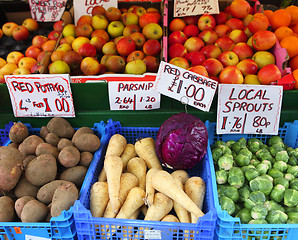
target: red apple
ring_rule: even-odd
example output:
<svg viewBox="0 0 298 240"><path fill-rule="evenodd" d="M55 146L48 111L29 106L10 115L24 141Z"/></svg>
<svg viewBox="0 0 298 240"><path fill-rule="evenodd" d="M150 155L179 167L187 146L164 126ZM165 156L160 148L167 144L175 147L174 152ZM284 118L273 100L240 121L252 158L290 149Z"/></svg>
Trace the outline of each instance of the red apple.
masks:
<svg viewBox="0 0 298 240"><path fill-rule="evenodd" d="M174 44L169 47L168 52L170 59L177 57L182 57L184 58L187 53L187 50L184 45L177 43L178 44Z"/></svg>
<svg viewBox="0 0 298 240"><path fill-rule="evenodd" d="M97 15L105 15L106 11L106 10L103 6L97 5L93 7L92 10L91 14L92 16Z"/></svg>
<svg viewBox="0 0 298 240"><path fill-rule="evenodd" d="M106 40L104 41L109 41L110 39L109 35L108 34L105 30L99 29L95 30L94 30L91 35L91 38L96 36L101 37L104 39Z"/></svg>
<svg viewBox="0 0 298 240"><path fill-rule="evenodd" d="M281 73L278 67L274 64L269 64L265 66L258 71L257 76L261 84L268 85L274 82L275 82L281 78Z"/></svg>
<svg viewBox="0 0 298 240"><path fill-rule="evenodd" d="M27 74L34 73L36 74L37 72L38 74L42 72L44 67L40 62L36 62L31 68L31 69L27 71L29 71L31 72ZM20 70L22 69L23 72L27 68L19 68Z"/></svg>
<svg viewBox="0 0 298 240"><path fill-rule="evenodd" d="M132 12L135 13L140 17L145 14L146 14L146 9L145 8L141 6L136 6L138 7L134 8Z"/></svg>
<svg viewBox="0 0 298 240"><path fill-rule="evenodd" d="M76 26L78 26L82 24L87 24L91 25L92 21L92 16L88 15L83 15L81 16L80 16L77 22Z"/></svg>
<svg viewBox="0 0 298 240"><path fill-rule="evenodd" d="M139 32L134 32L136 33L131 34L130 38L133 39L136 44L136 48L138 49L142 49L143 46L146 41L146 39L144 35L143 34Z"/></svg>
<svg viewBox="0 0 298 240"><path fill-rule="evenodd" d="M228 19L225 23L225 25L229 26L231 30L233 30L237 29L242 30L244 28L244 24L243 24L242 20L241 20L237 18L232 18Z"/></svg>
<svg viewBox="0 0 298 240"><path fill-rule="evenodd" d="M192 24L190 25L186 25L184 29L183 28L183 33L188 37L194 37L192 36L197 37L199 35L200 31L198 27L197 26L197 25Z"/></svg>
<svg viewBox="0 0 298 240"><path fill-rule="evenodd" d="M101 52L102 50L103 45L107 42L106 41L104 38L97 36L93 37L90 40L90 44L91 44L96 48L97 52Z"/></svg>
<svg viewBox="0 0 298 240"><path fill-rule="evenodd" d="M184 46L186 48L188 52L199 51L205 46L204 42L198 37L191 37L189 38L185 41Z"/></svg>
<svg viewBox="0 0 298 240"><path fill-rule="evenodd" d="M220 25L225 23L228 19L228 17L226 13L222 11L220 11L219 14L215 14L211 15L215 18L216 24L216 25Z"/></svg>
<svg viewBox="0 0 298 240"><path fill-rule="evenodd" d="M90 38L93 31L93 29L91 25L87 23L83 23L79 25L76 28L76 36L79 37L83 37Z"/></svg>
<svg viewBox="0 0 298 240"><path fill-rule="evenodd" d="M194 15L192 16L185 16L183 17L183 21L184 21L186 25L192 25L190 24L197 25L199 17L201 16L197 15Z"/></svg>
<svg viewBox="0 0 298 240"><path fill-rule="evenodd" d="M37 57L37 62L41 62L42 60L45 56L47 52L42 51Z"/></svg>
<svg viewBox="0 0 298 240"><path fill-rule="evenodd" d="M274 46L277 40L276 36L273 32L266 30L261 30L257 32L252 36L252 44L255 50L260 51L268 50Z"/></svg>
<svg viewBox="0 0 298 240"><path fill-rule="evenodd" d="M185 59L189 62L190 66L192 66L201 65L206 59L205 55L202 52L196 51L192 52L190 52L185 55Z"/></svg>
<svg viewBox="0 0 298 240"><path fill-rule="evenodd" d="M152 56L146 56L143 60L143 61L146 65L147 72L151 72L156 73L158 71L159 65L159 61L156 57Z"/></svg>
<svg viewBox="0 0 298 240"><path fill-rule="evenodd" d="M225 67L232 65L237 65L239 63L239 59L237 55L234 52L230 51L224 51L226 52L222 52L220 56L219 55L218 59L223 65Z"/></svg>
<svg viewBox="0 0 298 240"><path fill-rule="evenodd" d="M175 18L172 20L171 21L169 25L169 29L171 32L178 31L183 31L183 30L186 25L185 21L181 18Z"/></svg>
<svg viewBox="0 0 298 240"><path fill-rule="evenodd" d="M109 54L118 55L117 49L116 47L116 43L114 42L108 42L104 44L102 48L102 52L104 55Z"/></svg>
<svg viewBox="0 0 298 240"><path fill-rule="evenodd" d="M72 48L73 50L78 52L79 47L85 43L90 43L90 40L88 38L84 37L77 37L72 43Z"/></svg>
<svg viewBox="0 0 298 240"><path fill-rule="evenodd" d="M39 25L37 21L31 18L28 18L24 20L22 24L24 26L31 32L32 31L36 31L39 27Z"/></svg>
<svg viewBox="0 0 298 240"><path fill-rule="evenodd" d="M248 58L252 58L252 57L254 53L253 49L246 43L245 42L241 42L236 44L235 45L232 49L232 51L236 53L240 61L241 61Z"/></svg>
<svg viewBox="0 0 298 240"><path fill-rule="evenodd" d="M39 47L32 45L30 46L26 49L25 54L27 57L31 57L35 59L37 59L38 56L42 51Z"/></svg>
<svg viewBox="0 0 298 240"><path fill-rule="evenodd" d="M155 14L153 13L146 13L142 15L139 19L139 26L142 28L149 23L156 23L158 24L159 22Z"/></svg>
<svg viewBox="0 0 298 240"><path fill-rule="evenodd" d="M198 21L198 27L200 30L201 31L210 29L214 29L214 28L216 24L216 22L213 16L209 14L204 14L201 16L200 17Z"/></svg>
<svg viewBox="0 0 298 240"><path fill-rule="evenodd" d="M215 58L217 59L222 52L220 48L221 47L219 47L215 45L208 45L204 46L201 50L201 51L205 56L207 59L210 58Z"/></svg>
<svg viewBox="0 0 298 240"><path fill-rule="evenodd" d="M64 21L62 20L60 20L56 22L53 24L53 28L56 32L57 31L61 33L63 31L64 25Z"/></svg>
<svg viewBox="0 0 298 240"><path fill-rule="evenodd" d="M146 55L157 56L160 54L161 50L161 45L159 41L155 39L150 39L146 41L143 46L143 51Z"/></svg>
<svg viewBox="0 0 298 240"><path fill-rule="evenodd" d="M140 32L141 30L139 26L137 25L132 24L130 25L125 26L124 30L123 31L123 36L128 37L133 33L136 32Z"/></svg>
<svg viewBox="0 0 298 240"><path fill-rule="evenodd" d="M120 56L113 55L113 56L108 57L108 58L105 63L105 65L107 69L108 72L119 73L123 73L125 69L125 64L126 66L125 60Z"/></svg>
<svg viewBox="0 0 298 240"><path fill-rule="evenodd" d="M230 27L224 24L219 25L215 26L214 30L217 34L219 38L220 37L227 36L231 31Z"/></svg>
<svg viewBox="0 0 298 240"><path fill-rule="evenodd" d="M72 71L76 69L80 68L81 63L82 59L82 57L78 52L71 50L73 51L70 51L66 52L64 56L63 57L63 61L67 63Z"/></svg>
<svg viewBox="0 0 298 240"><path fill-rule="evenodd" d="M217 33L213 30L209 30L211 29L207 30L203 30L199 35L199 39L200 37L206 45L210 45L215 43L218 38L218 37Z"/></svg>
<svg viewBox="0 0 298 240"><path fill-rule="evenodd" d="M189 68L189 64L187 60L183 57L174 57L176 58L172 58L169 62L169 63L182 68L187 69Z"/></svg>
<svg viewBox="0 0 298 240"><path fill-rule="evenodd" d="M24 26L21 25L16 27L12 30L12 35L15 40L18 41L24 40L28 39L28 38L30 34L28 29Z"/></svg>
<svg viewBox="0 0 298 240"><path fill-rule="evenodd" d="M129 62L136 60L143 60L145 57L145 53L143 51L139 50L134 50L136 51L131 52L127 57L126 61Z"/></svg>
<svg viewBox="0 0 298 240"><path fill-rule="evenodd" d="M215 45L219 47L220 47L221 51L223 52L227 51L231 51L235 44L232 39L231 39L227 36L223 36L225 37L221 37L216 40Z"/></svg>
<svg viewBox="0 0 298 240"><path fill-rule="evenodd" d="M224 68L221 72L219 76L219 83L228 84L242 84L244 80L243 76L241 72L236 66L232 65Z"/></svg>
<svg viewBox="0 0 298 240"><path fill-rule="evenodd" d="M206 69L210 77L214 76L218 76L224 68L221 62L218 60L214 58L209 58L205 60L202 64Z"/></svg>
<svg viewBox="0 0 298 240"><path fill-rule="evenodd" d="M171 33L168 38L169 43L169 47L170 46L177 43L184 44L185 42L188 38L184 33L183 31L175 31Z"/></svg>
<svg viewBox="0 0 298 240"><path fill-rule="evenodd" d="M99 74L101 66L97 59L96 59L92 57L86 57L81 61L80 68L84 75L95 75Z"/></svg>
<svg viewBox="0 0 298 240"><path fill-rule="evenodd" d="M261 13L255 13L252 18L248 25L248 30L249 28L250 32L254 34L255 33L261 30L266 30L269 26L269 21L265 14Z"/></svg>
<svg viewBox="0 0 298 240"><path fill-rule="evenodd" d="M249 13L251 8L249 3L247 1L243 0L233 0L231 4L230 5L230 11L233 17L240 18L240 19L244 19Z"/></svg>
<svg viewBox="0 0 298 240"><path fill-rule="evenodd" d="M32 41L32 45L36 46L40 48L41 48L43 44L49 40L46 36L38 35L37 35L33 37Z"/></svg>
<svg viewBox="0 0 298 240"><path fill-rule="evenodd" d="M85 57L96 57L97 52L95 47L90 43L86 43L82 44L78 49L78 53L84 58Z"/></svg>
<svg viewBox="0 0 298 240"><path fill-rule="evenodd" d="M117 50L120 55L126 57L132 52L136 50L136 45L134 41L134 40L129 37L123 37L117 42L116 47Z"/></svg>
<svg viewBox="0 0 298 240"><path fill-rule="evenodd" d="M48 35L48 39L52 40L56 40L56 42L59 38L60 34L61 33L55 30L52 30Z"/></svg>
<svg viewBox="0 0 298 240"><path fill-rule="evenodd" d="M51 60L52 62L59 61L57 60L63 61L63 58L66 52L62 50L55 50L51 55Z"/></svg>
<svg viewBox="0 0 298 240"><path fill-rule="evenodd" d="M247 40L247 36L243 30L235 29L236 30L232 30L228 36L233 40L235 44L241 42L246 42Z"/></svg>
<svg viewBox="0 0 298 240"><path fill-rule="evenodd" d="M251 59L245 59L241 61L236 65L242 73L244 77L245 76L251 74L255 75L256 73L257 75L258 69L258 65Z"/></svg>
<svg viewBox="0 0 298 240"><path fill-rule="evenodd" d="M75 38L72 36L69 36L61 38L60 42L58 43L62 44L66 43L70 45L71 45L73 41Z"/></svg>
<svg viewBox="0 0 298 240"><path fill-rule="evenodd" d="M188 69L188 70L198 74L205 77L209 77L208 73L205 67L201 65L196 65L198 66L193 66L189 68Z"/></svg>
<svg viewBox="0 0 298 240"><path fill-rule="evenodd" d="M106 11L105 15L107 19L111 22L112 21L117 21L121 19L121 14L122 14L120 10L121 9L119 9L115 7L109 7Z"/></svg>

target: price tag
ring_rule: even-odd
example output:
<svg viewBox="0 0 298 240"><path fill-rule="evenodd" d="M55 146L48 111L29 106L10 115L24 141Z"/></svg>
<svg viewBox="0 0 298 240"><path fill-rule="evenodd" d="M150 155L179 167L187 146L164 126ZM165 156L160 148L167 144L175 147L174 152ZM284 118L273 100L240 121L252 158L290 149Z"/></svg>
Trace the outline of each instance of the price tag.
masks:
<svg viewBox="0 0 298 240"><path fill-rule="evenodd" d="M108 83L109 94L110 110L149 110L156 109L160 108L160 94L154 88L154 81L122 81L120 82L116 81L112 81Z"/></svg>
<svg viewBox="0 0 298 240"><path fill-rule="evenodd" d="M32 75L6 75L5 80L8 88L15 117L52 117L56 116L65 117L75 117L75 113L70 85L70 78L68 74L55 75L47 74L34 74Z"/></svg>
<svg viewBox="0 0 298 240"><path fill-rule="evenodd" d="M84 0L86 1L78 0L73 0L74 11L74 15L75 23L76 24L79 18L83 15L91 15L92 13L92 9L96 6L101 6L107 9L110 7L114 7L118 8L118 1L116 0Z"/></svg>
<svg viewBox="0 0 298 240"><path fill-rule="evenodd" d="M25 235L25 240L49 240L52 238L46 238L40 237L29 235Z"/></svg>
<svg viewBox="0 0 298 240"><path fill-rule="evenodd" d="M200 0L192 1L178 0L174 0L174 17L178 17L189 16L204 14L218 14L219 12L219 7L218 0Z"/></svg>
<svg viewBox="0 0 298 240"><path fill-rule="evenodd" d="M149 239L147 240L156 239L162 239L161 236L161 231L159 230L144 230L144 237L146 240Z"/></svg>
<svg viewBox="0 0 298 240"><path fill-rule="evenodd" d="M29 0L30 9L31 13L31 17L37 21L46 22L55 22L60 20L64 12L67 1L68 0L54 0L56 1L50 0Z"/></svg>
<svg viewBox="0 0 298 240"><path fill-rule="evenodd" d="M161 61L159 69L157 75L155 83L155 88L162 94L175 99L199 109L205 111L209 111L212 102L217 86L217 82L213 80L192 72L168 63Z"/></svg>
<svg viewBox="0 0 298 240"><path fill-rule="evenodd" d="M243 134L269 134L274 135L278 134L280 115L283 92L282 86L263 85L219 84L218 95L217 120L217 134L239 133Z"/></svg>

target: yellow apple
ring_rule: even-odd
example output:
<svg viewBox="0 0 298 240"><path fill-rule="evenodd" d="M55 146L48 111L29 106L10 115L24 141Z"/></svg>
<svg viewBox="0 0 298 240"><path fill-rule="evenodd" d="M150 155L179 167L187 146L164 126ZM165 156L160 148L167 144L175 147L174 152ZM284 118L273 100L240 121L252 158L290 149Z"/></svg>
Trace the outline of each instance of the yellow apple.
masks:
<svg viewBox="0 0 298 240"><path fill-rule="evenodd" d="M258 51L252 56L252 60L256 62L258 66L259 70L260 69L269 64L275 64L275 57L271 52L265 51Z"/></svg>
<svg viewBox="0 0 298 240"><path fill-rule="evenodd" d="M78 52L79 47L83 45L85 43L89 43L90 41L88 38L84 37L79 37L75 39L74 40L72 43L72 49L77 52Z"/></svg>
<svg viewBox="0 0 298 240"><path fill-rule="evenodd" d="M17 65L18 65L19 60L24 57L24 54L20 52L16 51L12 51L14 52L10 52L7 56L6 61L8 63L13 63Z"/></svg>
<svg viewBox="0 0 298 240"><path fill-rule="evenodd" d="M0 70L0 74L7 75L11 75L16 68L17 70L18 66L16 64L12 63L8 63L4 65Z"/></svg>
<svg viewBox="0 0 298 240"><path fill-rule="evenodd" d="M63 28L62 35L63 33L63 37L67 37L69 36L76 37L76 26L73 24L68 24Z"/></svg>
<svg viewBox="0 0 298 240"><path fill-rule="evenodd" d="M49 69L49 73L52 74L69 74L70 72L70 68L68 64L63 61L59 60L57 61L56 61L50 64Z"/></svg>

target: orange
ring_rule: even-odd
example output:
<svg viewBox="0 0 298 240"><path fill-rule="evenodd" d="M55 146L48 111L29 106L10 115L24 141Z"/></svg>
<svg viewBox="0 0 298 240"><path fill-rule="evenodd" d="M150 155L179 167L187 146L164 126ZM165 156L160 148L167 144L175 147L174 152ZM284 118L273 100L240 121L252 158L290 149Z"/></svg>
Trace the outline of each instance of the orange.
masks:
<svg viewBox="0 0 298 240"><path fill-rule="evenodd" d="M289 12L291 16L291 21L290 25L294 25L298 23L298 6L292 5L291 5L286 8L284 9Z"/></svg>
<svg viewBox="0 0 298 240"><path fill-rule="evenodd" d="M272 15L271 15L269 20L271 25L274 30L278 28L278 27L285 26L289 26L291 21L291 16L289 12L284 9L279 9L275 11L274 11Z"/></svg>
<svg viewBox="0 0 298 240"><path fill-rule="evenodd" d="M294 89L297 90L298 90L298 69L297 69L293 71L293 75L295 82Z"/></svg>
<svg viewBox="0 0 298 240"><path fill-rule="evenodd" d="M263 11L263 13L268 17L266 18L270 19L270 17L273 13L273 11L268 9L266 10Z"/></svg>
<svg viewBox="0 0 298 240"><path fill-rule="evenodd" d="M290 58L291 58L297 55L298 53L298 38L294 36L287 36L283 38L280 43L281 47L285 48L287 51Z"/></svg>
<svg viewBox="0 0 298 240"><path fill-rule="evenodd" d="M290 58L289 63L289 65L292 70L293 71L297 69L298 69L298 55L294 56L296 57Z"/></svg>
<svg viewBox="0 0 298 240"><path fill-rule="evenodd" d="M293 30L291 28L284 26L277 28L274 32L274 33L279 41L280 42L284 37L293 35Z"/></svg>

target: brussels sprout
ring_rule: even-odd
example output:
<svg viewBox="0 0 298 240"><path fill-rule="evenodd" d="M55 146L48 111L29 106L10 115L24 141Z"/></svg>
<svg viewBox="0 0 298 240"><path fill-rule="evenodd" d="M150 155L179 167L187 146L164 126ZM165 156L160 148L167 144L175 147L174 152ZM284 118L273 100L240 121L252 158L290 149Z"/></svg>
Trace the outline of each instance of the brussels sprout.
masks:
<svg viewBox="0 0 298 240"><path fill-rule="evenodd" d="M297 205L298 203L298 191L297 191L294 189L287 189L285 190L284 199L284 205L291 207L293 207Z"/></svg>
<svg viewBox="0 0 298 240"><path fill-rule="evenodd" d="M245 176L248 181L250 181L255 178L259 176L259 171L256 169L249 169L249 170L245 172Z"/></svg>
<svg viewBox="0 0 298 240"><path fill-rule="evenodd" d="M267 142L268 146L271 146L279 142L283 142L283 141L281 137L276 135L277 136L271 136L268 140Z"/></svg>
<svg viewBox="0 0 298 240"><path fill-rule="evenodd" d="M253 169L255 170L256 168L252 165L247 165L249 166L245 166L241 167L241 170L243 171L244 175L248 170Z"/></svg>
<svg viewBox="0 0 298 240"><path fill-rule="evenodd" d="M252 138L248 140L248 149L253 153L255 153L260 149L263 144L264 143L260 140L256 138Z"/></svg>
<svg viewBox="0 0 298 240"><path fill-rule="evenodd" d="M232 155L228 154L224 154L223 156L219 158L218 163L219 168L223 170L230 170L233 166L234 163Z"/></svg>
<svg viewBox="0 0 298 240"><path fill-rule="evenodd" d="M227 182L228 174L225 170L219 170L215 172L216 174L216 180L218 184L225 184Z"/></svg>
<svg viewBox="0 0 298 240"><path fill-rule="evenodd" d="M295 179L294 175L290 173L286 173L284 176L284 178L285 178L290 181L294 179ZM289 169L289 166L288 167Z"/></svg>
<svg viewBox="0 0 298 240"><path fill-rule="evenodd" d="M222 150L223 154L223 155L228 154L232 154L232 150L226 145L222 145L218 147Z"/></svg>
<svg viewBox="0 0 298 240"><path fill-rule="evenodd" d="M223 153L221 148L216 148L212 149L212 157L215 164L217 164L219 159L219 158L223 156Z"/></svg>
<svg viewBox="0 0 298 240"><path fill-rule="evenodd" d="M235 217L239 217L242 224L246 224L252 219L251 215L250 210L246 208L242 208L236 215Z"/></svg>
<svg viewBox="0 0 298 240"><path fill-rule="evenodd" d="M249 156L249 160L251 160L253 155L251 151L247 148L242 148L239 152L238 154L242 154L247 156L248 158Z"/></svg>
<svg viewBox="0 0 298 240"><path fill-rule="evenodd" d="M284 212L288 214L290 212L295 212L296 211L296 207L291 207L286 206L285 205Z"/></svg>
<svg viewBox="0 0 298 240"><path fill-rule="evenodd" d="M268 210L262 205L256 204L258 205L253 206L251 210L251 217L254 219L265 219L268 213Z"/></svg>
<svg viewBox="0 0 298 240"><path fill-rule="evenodd" d="M286 163L288 162L289 158L288 154L286 150L282 150L284 151L277 152L275 158L276 161L284 161Z"/></svg>
<svg viewBox="0 0 298 240"><path fill-rule="evenodd" d="M232 145L231 149L233 149L231 150L238 154L241 149L246 148L247 148L246 145L246 140L243 138L240 139Z"/></svg>
<svg viewBox="0 0 298 240"><path fill-rule="evenodd" d="M264 193L265 195L269 195L273 187L273 182L269 180L269 179L265 177L260 176L255 178L249 182L250 189L253 191L260 191Z"/></svg>
<svg viewBox="0 0 298 240"><path fill-rule="evenodd" d="M258 205L256 204L263 205L265 203L266 199L266 197L264 193L260 191L253 191L253 193L252 191L247 199L245 199L244 206L245 208L252 209L253 206Z"/></svg>
<svg viewBox="0 0 298 240"><path fill-rule="evenodd" d="M217 185L217 188L218 196L221 196L223 191L227 185Z"/></svg>
<svg viewBox="0 0 298 240"><path fill-rule="evenodd" d="M279 210L272 210L270 211L269 211L267 216L266 219L267 222L273 224L282 224L287 222L288 216L287 214Z"/></svg>
<svg viewBox="0 0 298 240"><path fill-rule="evenodd" d="M273 164L273 168L274 168L280 171L280 172L284 172L286 171L288 166L287 163L286 163L283 161L277 161Z"/></svg>
<svg viewBox="0 0 298 240"><path fill-rule="evenodd" d="M239 195L239 199L241 202L245 202L245 198L246 200L249 196L251 192L249 187L248 185L244 185L244 186L238 189Z"/></svg>
<svg viewBox="0 0 298 240"><path fill-rule="evenodd" d="M243 207L239 204L235 204L235 211L233 215L231 216L235 217L235 216Z"/></svg>
<svg viewBox="0 0 298 240"><path fill-rule="evenodd" d="M292 189L296 189L294 190L298 191L298 178L296 178L290 181L290 188Z"/></svg>
<svg viewBox="0 0 298 240"><path fill-rule="evenodd" d="M224 146L228 145L225 143L227 142L221 141L223 140L219 140L215 142L211 145L211 149L218 148L218 147L223 145Z"/></svg>
<svg viewBox="0 0 298 240"><path fill-rule="evenodd" d="M279 184L278 184L274 186L272 190L270 195L270 199L271 199L279 203L280 202L283 200L285 192L285 187L283 185Z"/></svg>
<svg viewBox="0 0 298 240"><path fill-rule="evenodd" d="M259 159L253 158L252 159L250 162L250 164L254 166L255 167L261 163L261 161L257 160Z"/></svg>
<svg viewBox="0 0 298 240"><path fill-rule="evenodd" d="M281 204L279 204L276 202L272 200L267 200L266 202L265 200L264 206L268 211L273 210L279 210L284 212L285 210Z"/></svg>
<svg viewBox="0 0 298 240"><path fill-rule="evenodd" d="M298 166L291 166L289 165L287 169L287 173L291 173L295 178L298 177Z"/></svg>
<svg viewBox="0 0 298 240"><path fill-rule="evenodd" d="M233 150L231 155L233 156L233 160L237 155Z"/></svg>
<svg viewBox="0 0 298 240"><path fill-rule="evenodd" d="M229 148L233 147L231 146L237 141L231 140L230 140L226 142L226 143Z"/></svg>
<svg viewBox="0 0 298 240"><path fill-rule="evenodd" d="M256 168L260 175L266 174L269 169L269 166L268 165L264 163L260 163L260 164L256 166ZM267 159L266 161L268 161Z"/></svg>
<svg viewBox="0 0 298 240"><path fill-rule="evenodd" d="M272 163L268 160L264 160L260 163L268 165L269 169L273 168L272 167Z"/></svg>
<svg viewBox="0 0 298 240"><path fill-rule="evenodd" d="M228 183L232 186L238 188L242 187L243 186L245 181L245 177L243 173L239 167L232 167L229 172L228 177Z"/></svg>
<svg viewBox="0 0 298 240"><path fill-rule="evenodd" d="M228 197L236 203L237 201L238 203L239 197L239 193L237 188L230 186L226 186L222 192L222 195Z"/></svg>
<svg viewBox="0 0 298 240"><path fill-rule="evenodd" d="M221 206L222 210L226 210L230 216L231 215L235 212L235 203L229 198L225 196L223 196L219 198L219 202Z"/></svg>
<svg viewBox="0 0 298 240"><path fill-rule="evenodd" d="M289 189L289 181L285 178L275 178L273 182L274 184L275 185L280 184L284 186L286 190L288 187Z"/></svg>
<svg viewBox="0 0 298 240"><path fill-rule="evenodd" d="M257 158L262 161L263 160L269 160L272 164L274 161L274 159L270 153L269 150L268 150L264 148L259 150L256 153Z"/></svg>
<svg viewBox="0 0 298 240"><path fill-rule="evenodd" d="M290 212L286 213L288 214L288 220L290 220L292 224L293 223L298 223L298 212Z"/></svg>
<svg viewBox="0 0 298 240"><path fill-rule="evenodd" d="M285 146L284 143L280 142L277 143L269 147L268 149L271 154L271 155L275 157L278 152L285 150Z"/></svg>
<svg viewBox="0 0 298 240"><path fill-rule="evenodd" d="M249 165L250 161L250 159L247 155L241 154L240 153L235 157L235 161L237 165L241 167Z"/></svg>
<svg viewBox="0 0 298 240"><path fill-rule="evenodd" d="M284 174L280 171L277 169L273 168L268 171L268 175L269 175L274 178L280 178L284 177Z"/></svg>
<svg viewBox="0 0 298 240"><path fill-rule="evenodd" d="M294 166L298 165L298 160L293 156L289 156L289 159L287 164L292 165L290 166Z"/></svg>
<svg viewBox="0 0 298 240"><path fill-rule="evenodd" d="M249 221L248 224L267 224L268 222L264 219L253 219Z"/></svg>
<svg viewBox="0 0 298 240"><path fill-rule="evenodd" d="M260 176L260 177L268 180L272 182L273 184L273 180L274 180L271 176L267 174L264 174Z"/></svg>

